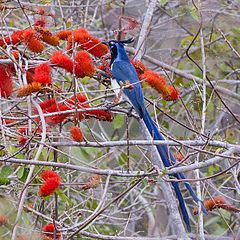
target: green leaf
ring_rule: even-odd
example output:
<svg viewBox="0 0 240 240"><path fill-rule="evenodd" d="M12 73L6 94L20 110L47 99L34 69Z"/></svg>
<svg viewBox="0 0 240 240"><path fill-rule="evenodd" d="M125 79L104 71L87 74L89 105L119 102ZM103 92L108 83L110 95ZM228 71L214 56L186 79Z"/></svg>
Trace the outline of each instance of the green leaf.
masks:
<svg viewBox="0 0 240 240"><path fill-rule="evenodd" d="M124 122L124 115L122 114L117 114L114 119L113 121L113 125L114 129L118 129L121 128Z"/></svg>
<svg viewBox="0 0 240 240"><path fill-rule="evenodd" d="M0 185L6 185L10 184L10 180L6 177L2 177L1 175L0 180Z"/></svg>
<svg viewBox="0 0 240 240"><path fill-rule="evenodd" d="M7 177L13 173L11 172L13 172L11 167L9 166L3 166L1 170L1 177Z"/></svg>
<svg viewBox="0 0 240 240"><path fill-rule="evenodd" d="M120 166L122 166L126 165L126 163L128 159L127 155L125 153L121 153L118 159L118 162Z"/></svg>
<svg viewBox="0 0 240 240"><path fill-rule="evenodd" d="M20 167L20 168L17 173L18 174L16 174L19 180L24 181L26 180L29 170L28 168L24 167Z"/></svg>
<svg viewBox="0 0 240 240"><path fill-rule="evenodd" d="M169 129L169 122L167 121L163 121L162 126L168 129Z"/></svg>
<svg viewBox="0 0 240 240"><path fill-rule="evenodd" d="M190 14L194 20L198 21L199 17L196 9L193 5L192 7L189 7L189 10Z"/></svg>
<svg viewBox="0 0 240 240"><path fill-rule="evenodd" d="M161 6L165 6L168 2L168 0L159 0L160 7Z"/></svg>
<svg viewBox="0 0 240 240"><path fill-rule="evenodd" d="M61 190L59 189L58 188L55 192L59 197L62 201L62 202L68 204L66 205L72 206L73 204L66 194Z"/></svg>

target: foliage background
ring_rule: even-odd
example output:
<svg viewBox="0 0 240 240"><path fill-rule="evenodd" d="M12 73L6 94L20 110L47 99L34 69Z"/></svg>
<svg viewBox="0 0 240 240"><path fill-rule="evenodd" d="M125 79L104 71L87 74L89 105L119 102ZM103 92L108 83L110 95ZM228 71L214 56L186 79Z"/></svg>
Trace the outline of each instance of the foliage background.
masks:
<svg viewBox="0 0 240 240"><path fill-rule="evenodd" d="M174 152L181 152L187 159L182 165L187 168L196 162L205 162L214 158L214 154L224 154L228 157L221 157L213 164L208 164L199 171L187 171L187 177L191 179L201 178L203 180L191 183L195 188L197 184L203 199L221 195L232 205L239 207L239 140L239 67L240 49L238 44L240 36L240 5L238 1L169 1L165 0L155 1L137 1L133 0L119 1L104 0L100 1L89 0L81 1L47 0L43 1L1 1L1 35L9 34L16 30L29 27L29 23L33 23L36 16L27 10L42 7L49 12L54 13L54 18L48 17L48 26L53 33L63 29L75 29L85 26L93 35L102 39L111 39L130 23L123 16L128 16L137 21L140 25L126 31L125 38L135 36L135 43L127 49L132 58L139 48L139 34L146 19L151 3L156 2L141 48L144 52L142 60L148 67L166 76L167 81L181 90L181 99L172 103L162 100L158 93L145 84L144 91L146 98L152 100L148 107L167 139L180 141L180 145L171 147ZM62 178L62 185L55 195L43 200L36 194L41 181L37 174L47 167L36 165L34 171L34 179L29 186L17 232L20 239L33 239L45 223L53 220L58 223L65 239L80 227L84 227L75 239L154 239L178 239L178 234L174 228L159 182L164 181L161 177L151 174L143 179L119 199L114 199L131 186L138 177L121 176L121 172L128 171L134 173L140 171L149 172L152 167L152 149L147 145L116 146L111 141L121 142L127 139L145 140L137 119L126 114L130 107L124 103L118 106L127 112L123 113L116 110L114 120L110 122L103 122L96 120L86 120L79 123L87 141L79 145L71 140L69 133L70 122L51 129L38 161L65 163L66 167L55 168ZM1 191L0 214L8 216L8 224L0 227L1 239L10 239L13 230L20 199L29 171L30 165L14 163L14 159L31 160L36 154L40 138L34 135L30 145L24 148L19 147L17 129L26 122L18 121L17 124L9 125L1 124L1 160L6 161L1 163ZM195 205L183 187L184 194L191 217L193 231L190 237L194 239L200 235L200 239L230 239L237 237L239 226L239 214L217 208L202 220L191 213ZM87 93L89 99L96 99L92 105L111 104L114 98L111 91L103 92L107 87L95 79L77 79L77 90ZM33 98L38 101L46 96L36 94L24 99L13 96L9 99L1 99L1 117L22 117L28 115L29 100ZM80 187L94 175L83 169L69 169L69 165L85 167L99 173L103 170L114 170L119 176L104 174L98 187L83 191ZM57 69L54 73L54 83L62 89L62 94L72 95L73 91L70 87L74 80L71 75ZM64 49L64 44L57 47L48 46L42 54L36 55L28 53L28 60L48 60L51 53L57 49ZM113 201L101 214L97 211ZM184 146L180 140L194 140ZM109 143L106 148L95 143ZM218 93L209 85L206 75ZM87 218L93 221L84 226ZM99 59L95 59L95 64L99 65ZM203 223L204 234L200 231ZM19 87L16 80L15 88Z"/></svg>

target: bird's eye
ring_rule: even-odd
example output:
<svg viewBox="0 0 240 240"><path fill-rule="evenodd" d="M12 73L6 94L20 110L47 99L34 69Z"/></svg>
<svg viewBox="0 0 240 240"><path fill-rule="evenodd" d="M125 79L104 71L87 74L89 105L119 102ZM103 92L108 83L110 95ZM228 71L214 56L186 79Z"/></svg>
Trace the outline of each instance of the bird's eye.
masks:
<svg viewBox="0 0 240 240"><path fill-rule="evenodd" d="M113 41L110 41L109 44L111 47L115 44L114 43Z"/></svg>

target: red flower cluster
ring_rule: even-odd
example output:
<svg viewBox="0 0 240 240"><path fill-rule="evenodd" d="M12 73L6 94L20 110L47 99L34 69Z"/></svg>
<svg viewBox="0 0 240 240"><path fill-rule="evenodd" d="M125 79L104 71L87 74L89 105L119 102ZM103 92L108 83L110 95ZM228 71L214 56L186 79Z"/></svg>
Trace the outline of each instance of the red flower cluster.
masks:
<svg viewBox="0 0 240 240"><path fill-rule="evenodd" d="M59 44L59 40L60 40L58 36L51 33L49 29L41 27L42 26L35 26L35 29L40 36L40 39L44 42L49 44L53 46L58 46Z"/></svg>
<svg viewBox="0 0 240 240"><path fill-rule="evenodd" d="M0 226L2 226L8 224L9 220L8 222L8 217L4 215L0 215Z"/></svg>
<svg viewBox="0 0 240 240"><path fill-rule="evenodd" d="M45 170L47 171L42 172L41 177L45 182L44 183L40 188L38 192L38 195L41 197L45 197L50 195L54 193L55 190L59 187L61 183L61 179L59 175L55 172L51 170Z"/></svg>
<svg viewBox="0 0 240 240"><path fill-rule="evenodd" d="M144 80L153 88L159 92L162 96L162 98L168 101L176 100L179 99L179 92L174 86L168 85L164 77L161 75L151 70L147 70L142 74L140 75L140 79L143 80Z"/></svg>
<svg viewBox="0 0 240 240"><path fill-rule="evenodd" d="M41 53L44 49L45 48L41 41L39 40L39 36L38 36L36 31L33 29L27 29L23 31L19 38L19 41L24 41L30 51L36 53Z"/></svg>
<svg viewBox="0 0 240 240"><path fill-rule="evenodd" d="M41 83L37 82L34 82L30 83L26 85L25 85L17 90L17 97L29 96L30 95L35 92L38 92L42 90L43 89L43 85L42 87Z"/></svg>
<svg viewBox="0 0 240 240"><path fill-rule="evenodd" d="M80 142L84 140L84 136L80 128L75 126L71 127L70 131L72 139L77 142Z"/></svg>
<svg viewBox="0 0 240 240"><path fill-rule="evenodd" d="M153 88L161 94L163 99L169 101L178 100L180 96L179 97L179 92L174 86L168 85L164 77L161 75L147 68L144 64L139 61L135 60L133 60L131 61L135 68L140 79L145 81Z"/></svg>
<svg viewBox="0 0 240 240"><path fill-rule="evenodd" d="M18 137L18 141L20 146L24 146L26 144L27 140L28 140L27 135L29 135L29 133L28 126L23 126L18 128L18 133L21 135ZM41 134L42 130L40 127L36 127L38 128L34 128L32 129L32 133L31 135Z"/></svg>
<svg viewBox="0 0 240 240"><path fill-rule="evenodd" d="M87 76L91 77L95 74L96 70L91 57L89 53L86 51L78 51L76 54L75 58L76 64L76 75L79 77L83 77Z"/></svg>
<svg viewBox="0 0 240 240"><path fill-rule="evenodd" d="M66 30L58 32L57 35L60 39L65 40L67 39L67 49L70 50L71 50L74 43L78 43L79 44L81 49L86 50L96 57L100 57L108 53L108 48L106 45L102 44L100 40L94 37L84 28L79 28L79 29L71 31L72 30Z"/></svg>
<svg viewBox="0 0 240 240"><path fill-rule="evenodd" d="M48 29L44 28L43 27L44 23L37 23L39 24L35 24L35 28L34 29L30 28L28 28L24 30L18 30L12 33L10 37L1 38L0 41L0 46L3 47L6 45L12 44L15 45L19 43L25 43L28 48L31 52L37 53L41 53L44 49L45 48L43 44L42 45L42 41L51 45L55 46L59 45L59 38L55 35L52 34Z"/></svg>
<svg viewBox="0 0 240 240"><path fill-rule="evenodd" d="M240 212L240 209L227 203L226 202L224 198L225 197L219 196L213 198L205 200L204 203L205 208L209 211L211 211L217 208L221 208L231 212L236 212L236 213ZM193 211L193 214L196 215L198 214L198 207L195 207Z"/></svg>
<svg viewBox="0 0 240 240"><path fill-rule="evenodd" d="M5 98L10 96L13 90L12 76L13 74L12 70L10 65L0 65L0 96Z"/></svg>
<svg viewBox="0 0 240 240"><path fill-rule="evenodd" d="M138 74L139 75L143 74L147 69L147 68L141 61L135 60L131 60L131 62L134 66Z"/></svg>
<svg viewBox="0 0 240 240"><path fill-rule="evenodd" d="M55 125L61 123L69 116L73 116L78 118L79 120L92 118L96 118L100 120L108 121L112 121L113 117L111 113L107 111L101 110L91 110L91 106L89 104L85 103L83 103L87 101L87 97L81 94L77 94L75 98L75 96L71 97L71 98L59 103L57 103L56 99L51 99L44 102L40 103L40 107L41 107L44 113L55 113L55 112L71 110L76 109L88 109L89 107L89 110L85 110L84 112L80 112L76 114L74 113L63 113L52 116L46 117L46 122L51 125Z"/></svg>
<svg viewBox="0 0 240 240"><path fill-rule="evenodd" d="M73 72L73 61L61 51L55 51L51 56L51 60L50 58L51 63L56 65L61 68L62 68L71 73Z"/></svg>
<svg viewBox="0 0 240 240"><path fill-rule="evenodd" d="M175 157L177 161L182 161L184 159L184 155L180 152L178 152L174 154L174 158Z"/></svg>
<svg viewBox="0 0 240 240"><path fill-rule="evenodd" d="M43 84L51 84L52 82L51 72L51 68L49 64L50 63L45 63L38 65L35 69L33 77L32 81L37 82Z"/></svg>
<svg viewBox="0 0 240 240"><path fill-rule="evenodd" d="M95 73L96 70L91 57L88 52L84 51L80 51L76 53L75 60L75 62L74 62L67 56L60 51L57 51L53 53L51 57L51 62L61 68L62 68L71 73L75 72L75 75L82 78L86 76L92 77Z"/></svg>
<svg viewBox="0 0 240 240"><path fill-rule="evenodd" d="M43 240L45 236L46 237L48 238L46 239L54 239L54 228L55 230L54 224L50 223L48 225L47 223L44 227L43 225L42 231L44 232L43 235ZM60 230L59 232L56 228L56 239L60 239L61 235Z"/></svg>

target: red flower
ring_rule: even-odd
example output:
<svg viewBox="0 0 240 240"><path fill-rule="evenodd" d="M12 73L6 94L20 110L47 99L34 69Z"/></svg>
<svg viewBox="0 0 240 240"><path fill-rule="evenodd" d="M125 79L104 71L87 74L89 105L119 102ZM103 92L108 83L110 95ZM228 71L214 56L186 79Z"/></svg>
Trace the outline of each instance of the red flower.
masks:
<svg viewBox="0 0 240 240"><path fill-rule="evenodd" d="M13 73L10 67L11 66L5 65L0 65L0 93L1 97L9 97L12 93L13 89L12 76Z"/></svg>
<svg viewBox="0 0 240 240"><path fill-rule="evenodd" d="M52 82L51 72L51 68L49 64L48 63L44 63L42 64L41 64L35 68L33 79L34 82L38 82L44 84L51 84Z"/></svg>
<svg viewBox="0 0 240 240"><path fill-rule="evenodd" d="M44 50L44 46L37 38L36 31L32 29L29 28L29 29L24 30L24 31L21 36L23 41L26 43L29 50L36 53L40 53Z"/></svg>
<svg viewBox="0 0 240 240"><path fill-rule="evenodd" d="M36 38L32 38L27 44L28 49L33 52L36 53L41 53L44 49L45 48L43 44Z"/></svg>
<svg viewBox="0 0 240 240"><path fill-rule="evenodd" d="M174 154L175 157L177 161L182 161L184 159L184 155L180 152L178 152Z"/></svg>
<svg viewBox="0 0 240 240"><path fill-rule="evenodd" d="M28 69L26 73L27 83L31 83L35 80L33 80L35 68L30 68L32 69Z"/></svg>
<svg viewBox="0 0 240 240"><path fill-rule="evenodd" d="M171 101L178 100L180 96L179 95L179 91L173 86L168 86L167 89L167 93L165 93L162 95L163 99L168 100L166 101Z"/></svg>
<svg viewBox="0 0 240 240"><path fill-rule="evenodd" d="M44 112L49 108L53 106L57 107L55 106L57 106L56 99L54 98L52 98L47 100L43 102L42 102L39 104L42 109ZM36 113L37 113L36 109L35 112Z"/></svg>
<svg viewBox="0 0 240 240"><path fill-rule="evenodd" d="M41 83L36 82L32 82L32 83L26 85L22 87L17 90L17 97L21 97L31 95L32 93L41 91L43 88L41 84Z"/></svg>
<svg viewBox="0 0 240 240"><path fill-rule="evenodd" d="M83 77L87 76L91 77L95 74L96 70L91 57L89 53L85 51L80 51L76 53L75 60L77 64L76 63L76 67L75 72L77 77Z"/></svg>
<svg viewBox="0 0 240 240"><path fill-rule="evenodd" d="M40 16L42 17L38 17L34 22L34 26L37 27L37 26L40 27L45 27L47 23L47 20L45 16Z"/></svg>
<svg viewBox="0 0 240 240"><path fill-rule="evenodd" d="M106 45L102 44L100 40L92 36L86 29L82 28L76 30L74 30L73 35L74 36L70 35L68 37L68 47L67 49L71 50L72 48L72 43L74 42L79 43L81 48L88 51L89 52L93 55L97 57L100 57L108 53L108 48Z"/></svg>
<svg viewBox="0 0 240 240"><path fill-rule="evenodd" d="M23 136L19 136L18 139L19 146L23 147L26 143L28 139L27 138Z"/></svg>
<svg viewBox="0 0 240 240"><path fill-rule="evenodd" d="M57 31L56 36L60 38L59 39L63 40L67 40L67 38L74 32L71 30L63 30L58 32Z"/></svg>
<svg viewBox="0 0 240 240"><path fill-rule="evenodd" d="M60 182L60 176L58 175L59 174L51 170L46 170L42 172L40 176L41 176L42 179L46 181L52 178L56 178L59 179Z"/></svg>
<svg viewBox="0 0 240 240"><path fill-rule="evenodd" d="M52 34L48 29L41 27L35 27L36 31L41 35L41 40L42 40L47 43L53 46L58 46L59 44L59 40L60 40L58 36Z"/></svg>
<svg viewBox="0 0 240 240"><path fill-rule="evenodd" d="M14 32L13 32L11 36L11 41L13 45L14 45L22 41L23 41L23 34L25 30L18 30Z"/></svg>
<svg viewBox="0 0 240 240"><path fill-rule="evenodd" d="M8 220L7 216L4 215L0 215L0 226L2 226L8 224Z"/></svg>
<svg viewBox="0 0 240 240"><path fill-rule="evenodd" d="M37 9L38 14L43 15L45 14L45 9L40 7L40 8Z"/></svg>
<svg viewBox="0 0 240 240"><path fill-rule="evenodd" d="M104 110L86 110L86 112L84 112L84 115L86 119L90 118L94 118L105 121L111 121L113 120L113 116L111 112ZM87 107L91 108L90 106Z"/></svg>
<svg viewBox="0 0 240 240"><path fill-rule="evenodd" d="M53 171L49 170L46 170L48 171L44 171L41 175L41 178L43 178L45 182L44 183L40 188L38 192L38 195L41 197L45 197L50 195L54 193L56 189L60 186L61 182L61 179L59 175Z"/></svg>
<svg viewBox="0 0 240 240"><path fill-rule="evenodd" d="M75 141L80 142L84 140L84 136L80 128L75 126L71 127L70 131L72 139Z"/></svg>
<svg viewBox="0 0 240 240"><path fill-rule="evenodd" d="M137 60L131 60L131 62L134 66L138 74L139 75L143 74L147 69L147 67L141 62Z"/></svg>
<svg viewBox="0 0 240 240"><path fill-rule="evenodd" d="M220 196L219 196L212 198L204 201L203 203L205 208L207 209L205 210L211 211L217 207L222 204L225 204L225 200L224 197ZM193 214L196 215L198 214L198 207L195 207L193 211Z"/></svg>
<svg viewBox="0 0 240 240"><path fill-rule="evenodd" d="M157 73L150 70L146 70L140 77L140 78L146 81L149 85L160 93L162 94L167 93L167 84L165 78Z"/></svg>
<svg viewBox="0 0 240 240"><path fill-rule="evenodd" d="M57 51L53 53L50 60L52 61L50 62L56 65L61 68L62 68L71 73L73 72L73 62L70 58L63 54L63 52L59 51Z"/></svg>
<svg viewBox="0 0 240 240"><path fill-rule="evenodd" d="M47 224L44 226L43 226L42 230L44 233L42 234L51 239L54 239L54 228L55 230L56 232L56 239L60 239L61 235L60 231L57 230L57 228L56 230L54 226L54 224L51 223Z"/></svg>

